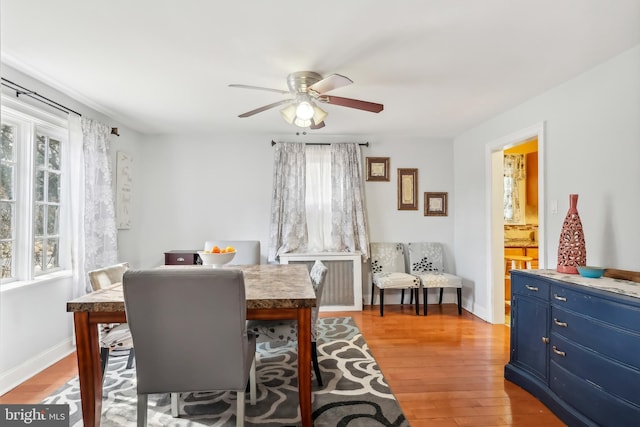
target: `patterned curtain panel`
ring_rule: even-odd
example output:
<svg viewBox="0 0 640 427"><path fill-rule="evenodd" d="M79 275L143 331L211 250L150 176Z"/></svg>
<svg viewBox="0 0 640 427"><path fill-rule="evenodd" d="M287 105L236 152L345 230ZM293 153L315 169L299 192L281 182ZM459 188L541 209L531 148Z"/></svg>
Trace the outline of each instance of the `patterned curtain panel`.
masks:
<svg viewBox="0 0 640 427"><path fill-rule="evenodd" d="M366 207L364 189L364 182L362 174L362 159L359 144L331 144L332 186L332 246L331 250L341 252L350 252L361 251L365 260L369 258L368 249L369 245L368 236L368 229L366 219Z"/></svg>
<svg viewBox="0 0 640 427"><path fill-rule="evenodd" d="M523 212L520 190L521 183L526 179L525 156L521 154L505 154L503 163L504 177L504 193L503 197L504 213L504 220L509 223L519 223L523 221L525 212Z"/></svg>
<svg viewBox="0 0 640 427"><path fill-rule="evenodd" d="M275 147L273 181L273 192L271 208L271 220L268 250L268 262L275 262L279 254L305 249L307 241L307 234L305 204L306 170L305 144L277 143Z"/></svg>
<svg viewBox="0 0 640 427"><path fill-rule="evenodd" d="M107 125L82 117L82 124L85 184L84 191L84 235L85 271L114 264L117 262L117 234L114 197L112 187L112 180L110 154L110 129Z"/></svg>

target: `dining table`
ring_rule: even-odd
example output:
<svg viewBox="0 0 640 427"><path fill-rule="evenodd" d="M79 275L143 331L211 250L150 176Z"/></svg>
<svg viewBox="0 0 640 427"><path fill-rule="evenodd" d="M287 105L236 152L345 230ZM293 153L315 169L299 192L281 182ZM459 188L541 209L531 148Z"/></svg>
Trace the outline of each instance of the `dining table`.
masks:
<svg viewBox="0 0 640 427"><path fill-rule="evenodd" d="M244 275L247 312L246 318L252 320L270 320L291 319L298 321L298 387L299 403L302 426L312 426L311 365L311 308L316 305L316 299L306 264L288 264L228 265L222 268L239 269ZM67 312L73 312L83 422L85 427L99 427L102 413L102 377L98 325L106 323L126 323L126 317L122 283L118 283L101 290L93 292L67 302ZM189 268L213 268L205 265L163 266L158 268L184 269Z"/></svg>

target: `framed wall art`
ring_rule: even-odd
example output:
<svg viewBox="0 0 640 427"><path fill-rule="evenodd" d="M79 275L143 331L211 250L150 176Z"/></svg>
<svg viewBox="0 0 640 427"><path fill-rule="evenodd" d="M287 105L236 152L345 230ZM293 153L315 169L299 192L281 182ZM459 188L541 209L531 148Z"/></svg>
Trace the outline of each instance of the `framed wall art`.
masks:
<svg viewBox="0 0 640 427"><path fill-rule="evenodd" d="M390 181L389 171L390 157L367 157L366 160L367 172L366 181Z"/></svg>
<svg viewBox="0 0 640 427"><path fill-rule="evenodd" d="M417 179L418 169L414 168L398 168L398 210L418 210L418 196Z"/></svg>
<svg viewBox="0 0 640 427"><path fill-rule="evenodd" d="M118 151L116 161L116 221L118 229L130 229L132 225L132 186L133 174L132 170L133 164L133 158L127 153Z"/></svg>
<svg viewBox="0 0 640 427"><path fill-rule="evenodd" d="M424 216L447 216L448 204L447 198L448 192L424 192Z"/></svg>

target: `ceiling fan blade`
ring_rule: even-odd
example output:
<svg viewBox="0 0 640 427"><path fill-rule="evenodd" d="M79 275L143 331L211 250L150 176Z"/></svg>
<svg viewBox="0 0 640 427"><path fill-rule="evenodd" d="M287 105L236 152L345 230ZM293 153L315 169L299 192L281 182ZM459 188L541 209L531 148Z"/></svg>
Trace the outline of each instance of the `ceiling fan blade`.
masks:
<svg viewBox="0 0 640 427"><path fill-rule="evenodd" d="M367 111L371 112L378 113L383 110L384 106L381 104L348 98L324 95L316 99L322 102L325 102L330 104L348 107Z"/></svg>
<svg viewBox="0 0 640 427"><path fill-rule="evenodd" d="M256 114L278 106L293 101L290 99L287 99L279 101L258 108L244 113L238 116L238 117L243 118L249 117Z"/></svg>
<svg viewBox="0 0 640 427"><path fill-rule="evenodd" d="M324 127L325 127L325 125L324 121L319 122L321 123L315 124L312 120L312 124L310 125L310 129L320 129Z"/></svg>
<svg viewBox="0 0 640 427"><path fill-rule="evenodd" d="M338 74L333 74L309 86L309 90L318 94L322 94L335 89L341 87L352 84L353 82L352 80L342 75Z"/></svg>
<svg viewBox="0 0 640 427"><path fill-rule="evenodd" d="M289 94L290 92L286 90L275 89L262 87L248 85L238 84L230 84L229 87L260 90L267 91L283 94Z"/></svg>

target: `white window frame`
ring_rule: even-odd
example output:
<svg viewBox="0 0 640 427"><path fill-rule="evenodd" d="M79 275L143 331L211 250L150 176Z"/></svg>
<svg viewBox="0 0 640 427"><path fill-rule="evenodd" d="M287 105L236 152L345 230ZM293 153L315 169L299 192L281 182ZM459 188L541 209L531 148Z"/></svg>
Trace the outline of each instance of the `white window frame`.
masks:
<svg viewBox="0 0 640 427"><path fill-rule="evenodd" d="M69 252L70 236L67 218L69 214L68 197L68 154L68 116L60 117L2 94L1 101L1 116L2 122L16 127L15 142L16 158L14 227L13 277L0 280L0 287L5 288L7 284L14 286L45 280L52 276L57 276L62 272L68 272L71 268ZM36 273L33 263L34 254L35 202L35 152L36 136L40 132L61 142L60 193L58 260L59 267ZM44 218L45 224L48 218Z"/></svg>

